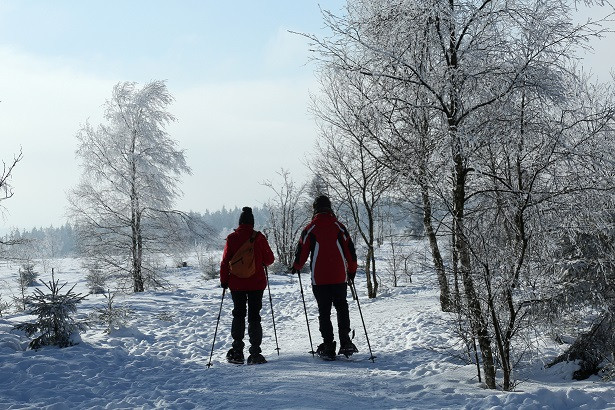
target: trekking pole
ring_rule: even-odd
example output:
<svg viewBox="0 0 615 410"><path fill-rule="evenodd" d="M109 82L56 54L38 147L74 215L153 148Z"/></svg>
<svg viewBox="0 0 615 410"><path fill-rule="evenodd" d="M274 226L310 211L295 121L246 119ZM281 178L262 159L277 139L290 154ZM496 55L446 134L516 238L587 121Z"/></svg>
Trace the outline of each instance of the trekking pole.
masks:
<svg viewBox="0 0 615 410"><path fill-rule="evenodd" d="M302 298L307 327L310 344L311 351L308 353L312 353L313 358L315 353L313 347L311 335L309 326L309 322L307 312L304 296L304 294L301 279L301 274L302 273L298 272L298 275L301 292L301 296Z"/></svg>
<svg viewBox="0 0 615 410"><path fill-rule="evenodd" d="M273 307L272 300L269 283L268 270L266 265L265 269L267 281L267 287L269 295L269 299L270 303L272 317L273 327L276 344L276 350L279 357L279 353L280 349L278 343L276 328L275 323Z"/></svg>
<svg viewBox="0 0 615 410"><path fill-rule="evenodd" d="M354 285L354 281L350 280L348 280L348 282L356 297L357 304L361 319L365 333L367 343L370 354L370 358L369 358L373 363L375 358L375 357L372 352L368 336L366 327L362 313L359 301L358 294Z"/></svg>
<svg viewBox="0 0 615 410"><path fill-rule="evenodd" d="M214 349L215 342L219 323L221 315L222 307L226 290L226 288L223 288L223 291L218 315L214 334L214 338L212 344L210 355L209 362L207 365L207 368L211 367L212 365L211 361Z"/></svg>

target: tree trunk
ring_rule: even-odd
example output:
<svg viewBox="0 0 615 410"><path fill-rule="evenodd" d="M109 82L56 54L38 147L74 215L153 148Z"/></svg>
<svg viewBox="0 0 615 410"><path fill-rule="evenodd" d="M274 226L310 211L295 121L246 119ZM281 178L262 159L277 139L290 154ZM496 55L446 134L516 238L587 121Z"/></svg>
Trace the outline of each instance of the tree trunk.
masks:
<svg viewBox="0 0 615 410"><path fill-rule="evenodd" d="M132 264L133 292L144 292L144 286L142 272L142 255L143 247L141 229L141 216L139 196L137 189L137 169L135 160L133 159L131 164L132 168L131 183L132 181L131 192L131 208ZM137 132L133 130L131 150L134 157L136 150L136 142Z"/></svg>
<svg viewBox="0 0 615 410"><path fill-rule="evenodd" d="M371 267L372 259L372 255L373 249L372 247L368 245L367 255L366 256L365 271L367 284L368 296L369 298L373 298L374 292L374 285L372 282L372 277L371 273L372 269Z"/></svg>
<svg viewBox="0 0 615 410"><path fill-rule="evenodd" d="M510 348L511 332L504 334L497 313L497 308L495 305L490 283L490 271L488 266L485 266L485 284L487 291L489 311L490 311L494 330L494 336L497 348L500 355L503 377L503 391L510 391L512 388L511 380L512 372L512 366L510 360ZM510 320L508 328L510 330L516 319L514 309L508 313L510 314L509 320ZM512 305L512 294L507 291L507 299Z"/></svg>
<svg viewBox="0 0 615 410"><path fill-rule="evenodd" d="M451 126L450 131L453 135L453 150L454 165L453 210L454 250L457 254L460 272L468 307L472 332L478 339L485 376L485 382L488 388L496 389L495 369L488 326L483 314L480 302L472 276L472 270L469 245L466 238L463 225L465 201L465 190L466 170L459 143L455 134L455 126Z"/></svg>
<svg viewBox="0 0 615 410"><path fill-rule="evenodd" d="M370 298L374 298L377 296L379 285L378 283L376 269L375 252L372 245L371 255L372 263L372 273L373 291L373 295L369 295Z"/></svg>
<svg viewBox="0 0 615 410"><path fill-rule="evenodd" d="M421 191L423 207L423 223L426 235L429 241L432 258L440 289L440 305L442 310L446 312L451 312L455 309L451 299L451 296L443 260L440 252L438 243L432 220L432 208L428 189L425 184L421 183Z"/></svg>
<svg viewBox="0 0 615 410"><path fill-rule="evenodd" d="M375 251L374 246L375 238L374 240L375 235L373 213L373 207L369 206L367 207L368 223L368 244L367 260L366 267L371 265L371 289L368 293L369 298L376 298L378 289L378 283L376 273ZM365 191L364 193L364 202L367 206L369 204L365 198ZM366 269L366 273L370 276L370 270Z"/></svg>
<svg viewBox="0 0 615 410"><path fill-rule="evenodd" d="M489 333L486 321L481 310L480 301L476 292L473 280L468 266L464 266L464 263L469 262L469 257L466 243L458 243L458 249L461 253L460 258L462 265L460 269L469 311L471 325L473 334L477 337L481 353L481 357L483 364L483 369L485 376L485 382L488 388L496 389L495 373L495 369Z"/></svg>
<svg viewBox="0 0 615 410"><path fill-rule="evenodd" d="M133 289L134 292L144 292L144 283L142 273L142 237L140 231L140 218L137 212L134 211L132 221L132 267Z"/></svg>

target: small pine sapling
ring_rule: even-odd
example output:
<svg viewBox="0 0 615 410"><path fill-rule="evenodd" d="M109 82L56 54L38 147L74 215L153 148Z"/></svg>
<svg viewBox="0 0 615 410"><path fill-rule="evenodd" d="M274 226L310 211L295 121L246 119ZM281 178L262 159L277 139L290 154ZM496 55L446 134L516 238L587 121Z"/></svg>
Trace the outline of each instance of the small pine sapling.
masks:
<svg viewBox="0 0 615 410"><path fill-rule="evenodd" d="M105 333L110 334L113 330L120 329L125 326L125 324L129 317L130 313L130 309L123 307L118 307L114 301L115 295L109 291L103 294L106 300L105 306L96 310L97 311L93 314L94 320L105 325L106 326Z"/></svg>
<svg viewBox="0 0 615 410"><path fill-rule="evenodd" d="M28 287L32 286L36 283L36 279L38 275L34 270L34 265L29 262L25 262L22 266L18 271L17 281L19 286L20 297L14 297L15 302L17 309L22 311L26 310L26 295Z"/></svg>
<svg viewBox="0 0 615 410"><path fill-rule="evenodd" d="M28 262L23 264L19 271L19 281L24 287L35 286L38 273L34 271L34 264Z"/></svg>
<svg viewBox="0 0 615 410"><path fill-rule="evenodd" d="M38 349L44 346L51 346L66 347L74 345L72 338L75 332L86 329L86 323L76 321L74 317L77 311L77 306L86 296L73 292L74 286L64 294L60 293L66 284L59 286L59 280L56 280L52 268L52 280L44 284L51 293L45 293L39 289L34 289L34 294L26 298L25 303L28 309L28 313L37 317L36 321L18 324L14 328L25 332L28 337L39 334L29 344L30 349Z"/></svg>
<svg viewBox="0 0 615 410"><path fill-rule="evenodd" d="M105 287L107 279L101 268L99 264L95 263L88 267L88 273L86 277L86 281L90 294L105 294Z"/></svg>
<svg viewBox="0 0 615 410"><path fill-rule="evenodd" d="M2 295L0 295L0 318L3 317L3 316L10 307L10 304L2 299Z"/></svg>

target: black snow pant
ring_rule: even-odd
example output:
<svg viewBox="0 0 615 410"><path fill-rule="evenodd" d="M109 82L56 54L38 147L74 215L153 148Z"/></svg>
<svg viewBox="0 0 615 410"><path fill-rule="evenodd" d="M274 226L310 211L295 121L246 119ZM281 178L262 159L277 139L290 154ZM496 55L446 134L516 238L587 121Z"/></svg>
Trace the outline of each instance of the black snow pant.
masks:
<svg viewBox="0 0 615 410"><path fill-rule="evenodd" d="M324 343L330 343L334 341L334 334L331 319L331 311L333 305L335 307L337 314L338 331L341 346L350 342L350 323L348 303L346 298L347 294L347 283L339 283L341 284L319 285L313 285L312 288L318 305L319 313L319 329Z"/></svg>
<svg viewBox="0 0 615 410"><path fill-rule="evenodd" d="M248 332L250 345L249 352L251 354L261 353L262 332L260 311L262 307L262 302L263 290L257 291L232 291L231 294L234 306L232 313L233 317L231 331L231 335L233 339L233 350L243 351L245 344L243 340L245 333L245 325L246 311L248 315Z"/></svg>

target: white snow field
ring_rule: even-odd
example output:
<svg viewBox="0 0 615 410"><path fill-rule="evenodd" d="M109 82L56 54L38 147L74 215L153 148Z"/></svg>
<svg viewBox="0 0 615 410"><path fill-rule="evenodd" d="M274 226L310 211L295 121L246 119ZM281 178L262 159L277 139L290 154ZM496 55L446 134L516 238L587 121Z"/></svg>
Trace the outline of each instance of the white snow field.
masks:
<svg viewBox="0 0 615 410"><path fill-rule="evenodd" d="M450 338L448 316L439 310L438 293L432 277L417 270L412 282L401 287L385 289L376 299L367 299L364 279L357 278L361 306L375 360L371 361L356 302L349 297L352 325L356 333L354 341L360 351L349 360L326 362L312 357L297 277L270 273L270 285L280 352L277 356L267 290L263 302L263 352L269 363L261 365L232 365L225 362L225 353L231 346L230 329L232 302L228 293L225 297L211 367L207 368L222 294L218 279L205 280L198 268L168 268L169 289L119 296L115 300L117 306L130 307L132 313L126 326L107 335L102 324L82 332L80 344L66 348L47 347L37 351L27 350L28 340L23 333L12 330L13 325L29 318L11 311L0 319L0 409L237 409L533 409L596 409L615 408L615 382L604 382L597 376L582 382L570 380L575 364L563 364L545 370L544 364L562 349L547 345L539 356L521 363L516 374L518 382L515 393L484 389L477 379L475 366L464 362L458 344ZM37 266L40 281L50 281L53 266L60 283L76 284L75 292L87 293L85 273L78 259L58 259ZM6 303L16 294L18 265L2 262L0 266L0 294ZM309 275L303 274L302 279L314 349L320 342L316 306L309 284ZM103 295L90 295L80 304L79 314L85 316L106 303Z"/></svg>

